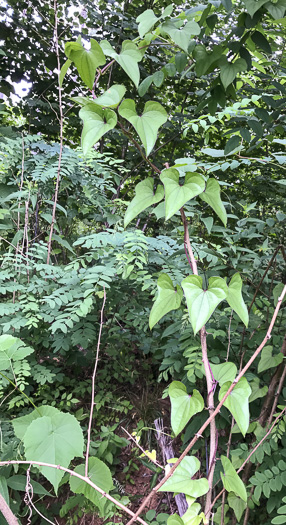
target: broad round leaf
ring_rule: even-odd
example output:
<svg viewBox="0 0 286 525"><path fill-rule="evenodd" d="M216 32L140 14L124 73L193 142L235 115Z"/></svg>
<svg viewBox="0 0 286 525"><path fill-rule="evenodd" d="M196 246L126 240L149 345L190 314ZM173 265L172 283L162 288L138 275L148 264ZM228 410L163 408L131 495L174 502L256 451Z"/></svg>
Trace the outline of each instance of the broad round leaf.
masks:
<svg viewBox="0 0 286 525"><path fill-rule="evenodd" d="M236 472L230 460L225 456L221 456L221 461L223 468L224 472L220 474L225 489L229 492L233 492L244 501L247 502L247 496L246 489L244 484Z"/></svg>
<svg viewBox="0 0 286 525"><path fill-rule="evenodd" d="M93 458L89 458L88 467L88 476L91 481L105 492L109 493L113 486L113 483L111 473L109 469L104 462L97 458L91 457ZM102 495L85 482L71 475L70 480L70 487L73 492L77 494L82 494L96 505L102 512L107 499L102 497ZM75 467L75 472L84 476L85 474L85 464Z"/></svg>
<svg viewBox="0 0 286 525"><path fill-rule="evenodd" d="M119 55L112 47L108 41L105 40L100 43L100 45L103 51L106 56L109 56L115 60L124 70L134 83L136 87L138 87L140 78L140 74L138 64L141 60L142 56L136 45L132 41L127 40L122 43L122 49Z"/></svg>
<svg viewBox="0 0 286 525"><path fill-rule="evenodd" d="M221 386L226 382L230 382L232 383L236 376L237 370L237 366L233 363L227 362L216 365L217 364L210 364L211 368L214 378L219 384Z"/></svg>
<svg viewBox="0 0 286 525"><path fill-rule="evenodd" d="M263 349L261 353L261 357L259 362L258 365L258 373L260 373L271 368L276 367L283 361L283 354L284 353L280 352L275 355L272 355L273 349L272 345L268 345L263 348Z"/></svg>
<svg viewBox="0 0 286 525"><path fill-rule="evenodd" d="M239 273L236 273L232 278L228 286L228 294L226 299L231 308L234 310L246 326L248 326L249 317L247 308L244 302L241 291L242 289L242 280Z"/></svg>
<svg viewBox="0 0 286 525"><path fill-rule="evenodd" d="M23 359L35 351L31 347L27 347L20 339L13 336L9 334L5 334L0 336L0 370L6 370L10 368L12 361L18 361Z"/></svg>
<svg viewBox="0 0 286 525"><path fill-rule="evenodd" d="M73 62L77 68L79 74L85 84L91 89L93 89L96 71L99 66L105 64L106 60L103 52L99 44L93 39L91 39L91 46L89 51L85 49L80 42L67 42L65 45L65 53L69 60Z"/></svg>
<svg viewBox="0 0 286 525"><path fill-rule="evenodd" d="M126 211L124 219L124 228L138 215L144 210L150 206L159 202L164 198L164 189L162 185L158 185L155 193L154 190L154 181L151 177L144 180L137 185L135 189L135 196L129 205Z"/></svg>
<svg viewBox="0 0 286 525"><path fill-rule="evenodd" d="M175 435L177 435L182 431L193 415L197 413L202 411L204 407L204 401L200 393L196 390L194 390L192 395L188 395L184 384L178 381L173 381L169 387L168 391L171 403L171 425Z"/></svg>
<svg viewBox="0 0 286 525"><path fill-rule="evenodd" d="M152 9L148 9L145 11L140 15L136 18L136 22L139 24L138 29L139 34L141 38L152 29L155 24L159 19L155 16L154 12Z"/></svg>
<svg viewBox="0 0 286 525"><path fill-rule="evenodd" d="M105 92L100 96L95 99L94 98L94 103L100 106L113 108L118 106L122 99L126 91L126 88L122 85L120 85L116 84L112 86Z"/></svg>
<svg viewBox="0 0 286 525"><path fill-rule="evenodd" d="M168 21L161 26L162 31L169 35L175 43L187 53L188 53L188 47L190 43L192 36L196 36L200 34L201 29L198 23L194 21L189 21L182 28L182 21Z"/></svg>
<svg viewBox="0 0 286 525"><path fill-rule="evenodd" d="M167 114L164 108L157 102L148 101L145 105L142 115L137 115L135 107L135 102L131 99L126 99L121 104L118 111L121 116L131 123L137 132L145 148L147 156L149 155L155 144L157 137L159 127L167 121Z"/></svg>
<svg viewBox="0 0 286 525"><path fill-rule="evenodd" d="M33 411L34 420L29 425L24 435L23 440L25 451L26 460L45 462L68 467L71 461L75 457L82 457L84 441L82 431L78 422L74 416L68 413L64 413L53 407L43 406L40 409L44 417L40 417L38 411ZM51 483L54 487L56 493L60 482L65 472L56 469L42 466L44 467L37 467L41 472Z"/></svg>
<svg viewBox="0 0 286 525"><path fill-rule="evenodd" d="M184 279L181 284L185 294L191 323L195 334L201 329L210 317L218 304L227 297L227 286L224 280L219 277L211 277L209 280L209 286L207 290L202 290L202 277L196 275L192 275Z"/></svg>
<svg viewBox="0 0 286 525"><path fill-rule="evenodd" d="M249 404L248 399L251 393L251 388L248 383L245 377L242 377L236 385L225 401L224 404L232 414L242 434L245 436L249 425ZM219 394L219 402L221 400L229 388L232 382L225 382L221 388Z"/></svg>
<svg viewBox="0 0 286 525"><path fill-rule="evenodd" d="M186 456L181 462L177 468L174 473L163 485L158 491L169 492L183 493L195 498L197 498L207 493L209 489L209 485L207 479L203 478L196 480L191 479L196 473L200 467L200 461L194 456Z"/></svg>
<svg viewBox="0 0 286 525"><path fill-rule="evenodd" d="M103 135L116 126L117 122L117 117L115 112L109 109L102 109L94 103L90 103L81 108L79 115L83 121L82 142L83 153L86 155L89 150Z"/></svg>
<svg viewBox="0 0 286 525"><path fill-rule="evenodd" d="M231 84L236 77L237 73L244 71L247 69L247 64L245 60L241 58L239 58L234 62L228 62L226 57L222 57L221 61L222 63L220 67L220 77L223 85L225 89Z"/></svg>
<svg viewBox="0 0 286 525"><path fill-rule="evenodd" d="M190 200L204 191L205 187L205 181L201 175L194 173L186 173L184 184L180 186L179 179L179 172L174 168L170 168L164 171L160 177L164 185L165 189L166 217L166 221L170 218L185 204Z"/></svg>
<svg viewBox="0 0 286 525"><path fill-rule="evenodd" d="M158 279L158 296L151 310L149 319L149 323L150 329L166 314L171 311L179 308L182 300L183 294L181 287L177 284L176 290L173 286L172 280L169 276L165 274L161 274Z"/></svg>
<svg viewBox="0 0 286 525"><path fill-rule="evenodd" d="M221 200L220 193L220 186L218 182L214 179L209 178L207 182L205 191L200 194L200 198L204 201L208 203L219 217L225 226L227 222L227 216L225 208Z"/></svg>

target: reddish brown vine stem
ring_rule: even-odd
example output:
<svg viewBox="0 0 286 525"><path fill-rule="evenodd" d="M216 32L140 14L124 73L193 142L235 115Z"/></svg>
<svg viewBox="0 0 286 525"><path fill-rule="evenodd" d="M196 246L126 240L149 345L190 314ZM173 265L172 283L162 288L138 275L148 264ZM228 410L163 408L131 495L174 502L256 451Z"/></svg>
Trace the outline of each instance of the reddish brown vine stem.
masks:
<svg viewBox="0 0 286 525"><path fill-rule="evenodd" d="M142 503L133 517L126 525L130 525L134 522L144 509L154 495L173 474L183 459L189 452L211 422L219 412L225 401L235 387L238 382L244 375L271 337L272 330L274 325L283 300L286 293L286 285L285 285L281 295L278 300L275 310L266 334L262 342L244 367L233 382L226 393L209 418L205 422L194 437L176 462L165 477L156 485Z"/></svg>

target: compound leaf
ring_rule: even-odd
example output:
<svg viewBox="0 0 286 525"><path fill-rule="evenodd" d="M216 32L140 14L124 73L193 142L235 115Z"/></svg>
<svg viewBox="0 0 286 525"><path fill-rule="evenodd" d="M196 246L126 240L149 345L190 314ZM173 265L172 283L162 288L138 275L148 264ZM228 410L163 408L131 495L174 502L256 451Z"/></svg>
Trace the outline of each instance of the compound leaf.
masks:
<svg viewBox="0 0 286 525"><path fill-rule="evenodd" d="M210 317L218 304L227 297L228 290L225 281L219 277L211 277L209 281L209 286L207 290L203 290L202 285L202 277L195 275L191 275L183 280L181 284L185 294L191 323L195 334L201 329Z"/></svg>
<svg viewBox="0 0 286 525"><path fill-rule="evenodd" d="M169 387L168 391L171 403L171 425L175 435L177 436L184 428L194 414L202 411L204 407L204 401L200 393L196 390L194 390L192 395L188 395L184 384L178 381L173 381Z"/></svg>
<svg viewBox="0 0 286 525"><path fill-rule="evenodd" d="M235 420L242 434L245 436L249 425L249 403L248 399L251 393L251 388L247 381L245 377L242 377L235 386L234 388L225 401L224 404L228 409L231 413ZM220 390L219 395L219 402L221 400L231 385L231 381L230 381L223 384Z"/></svg>
<svg viewBox="0 0 286 525"><path fill-rule="evenodd" d="M158 491L170 492L183 493L192 497L197 498L207 493L209 489L209 484L207 479L203 478L196 480L191 479L196 473L200 467L200 461L194 456L186 456L181 462L177 468L174 473L163 485Z"/></svg>
<svg viewBox="0 0 286 525"><path fill-rule="evenodd" d="M220 185L216 179L208 179L205 190L199 195L201 199L209 204L221 220L226 227L227 221L227 216L225 208L221 200L220 193Z"/></svg>
<svg viewBox="0 0 286 525"><path fill-rule="evenodd" d="M131 99L126 99L121 104L118 111L121 116L131 123L137 132L144 146L147 156L149 155L155 144L157 137L159 127L167 121L167 113L160 103L151 101L148 101L145 105L142 115L137 115L135 107L135 102Z"/></svg>
<svg viewBox="0 0 286 525"><path fill-rule="evenodd" d="M228 286L228 294L226 299L231 308L235 311L245 325L248 326L249 317L247 308L242 296L241 289L242 291L242 280L239 273L233 274L233 276Z"/></svg>
<svg viewBox="0 0 286 525"><path fill-rule="evenodd" d="M165 274L161 274L158 279L157 285L158 287L158 296L151 310L149 320L149 325L151 330L157 322L166 314L171 311L179 308L182 300L183 294L181 287L177 284L176 290L173 286L172 280L169 276Z"/></svg>
<svg viewBox="0 0 286 525"><path fill-rule="evenodd" d="M129 205L126 211L124 219L124 228L139 214L144 210L150 206L159 202L164 198L164 189L162 185L158 185L155 193L154 190L154 180L150 177L137 184L135 191L135 196Z"/></svg>
<svg viewBox="0 0 286 525"><path fill-rule="evenodd" d="M84 155L88 154L87 153L96 142L98 142L101 137L116 126L117 122L117 117L115 112L109 109L103 109L93 102L91 102L82 107L79 113L80 118L82 119L84 124L82 134L82 146Z"/></svg>
<svg viewBox="0 0 286 525"><path fill-rule="evenodd" d="M180 185L179 180L179 172L174 168L170 168L164 171L160 177L164 185L165 189L166 215L166 221L170 218L187 202L204 191L205 185L205 181L201 175L194 173L187 173L185 177L185 181L183 185Z"/></svg>

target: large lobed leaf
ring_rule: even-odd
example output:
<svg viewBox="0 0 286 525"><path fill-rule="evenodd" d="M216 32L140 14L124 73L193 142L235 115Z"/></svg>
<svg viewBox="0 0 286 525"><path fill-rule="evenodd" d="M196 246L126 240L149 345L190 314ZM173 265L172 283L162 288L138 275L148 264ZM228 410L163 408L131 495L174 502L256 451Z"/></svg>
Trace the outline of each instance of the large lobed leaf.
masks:
<svg viewBox="0 0 286 525"><path fill-rule="evenodd" d="M75 457L83 457L83 447L84 443L83 434L79 424L75 417L70 414L62 412L54 407L45 405L34 411L26 416L19 417L13 421L14 430L17 437L23 441L25 449L25 454L26 460L36 461L69 467L71 460ZM37 467L40 471L51 483L57 493L59 484L65 472L58 469L42 466Z"/></svg>

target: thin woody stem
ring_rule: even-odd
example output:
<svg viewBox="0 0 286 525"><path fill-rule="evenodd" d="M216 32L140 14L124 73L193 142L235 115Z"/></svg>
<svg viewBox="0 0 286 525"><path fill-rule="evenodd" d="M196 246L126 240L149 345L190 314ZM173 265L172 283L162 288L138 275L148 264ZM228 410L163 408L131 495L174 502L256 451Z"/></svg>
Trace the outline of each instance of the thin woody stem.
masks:
<svg viewBox="0 0 286 525"><path fill-rule="evenodd" d="M242 378L253 362L260 353L268 341L270 340L272 331L284 297L286 293L286 284L279 298L271 321L266 334L262 342L244 367L232 383L220 402L214 410L212 414L205 422L198 431L179 458L167 474L152 490L142 503L132 519L126 524L130 525L135 522L135 521L155 494L173 474L183 459L193 447L210 423L220 411L225 401L235 387L239 380Z"/></svg>
<svg viewBox="0 0 286 525"><path fill-rule="evenodd" d="M103 325L103 318L104 310L106 299L106 291L104 286L104 294L102 306L101 311L101 316L97 346L96 356L93 374L92 377L92 381L91 404L89 422L87 436L88 436L87 443L86 451L85 472L85 477L88 477L88 468L89 454L91 438L92 422L95 403L94 401L95 393L95 381L98 363L101 338L102 331Z"/></svg>

